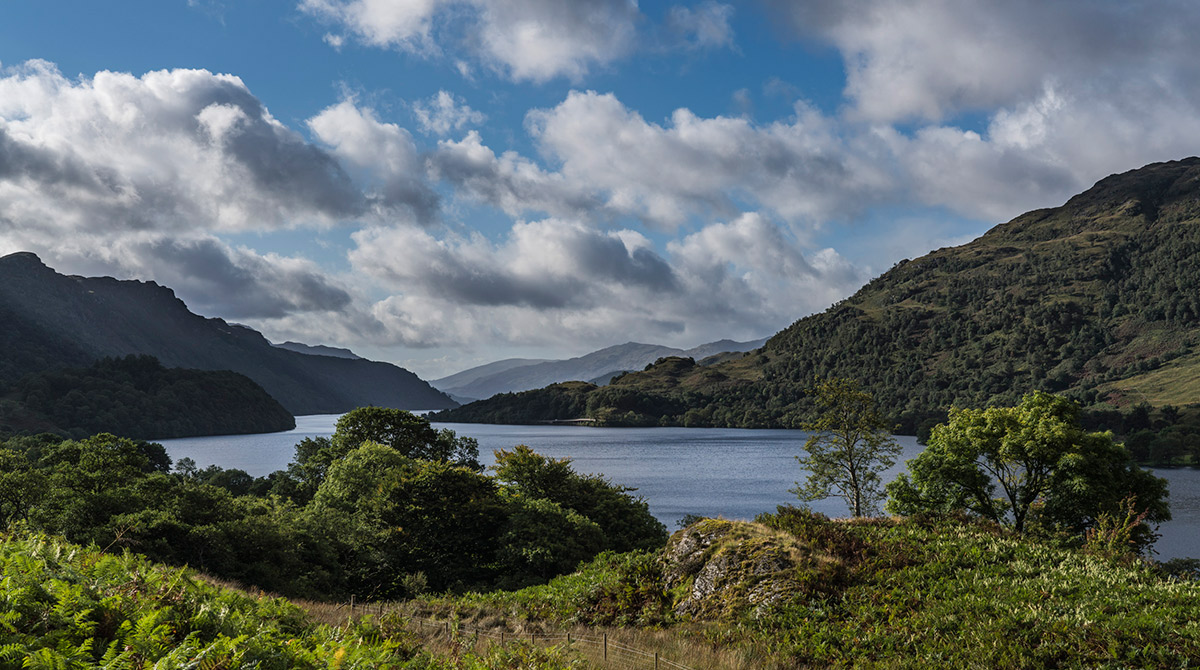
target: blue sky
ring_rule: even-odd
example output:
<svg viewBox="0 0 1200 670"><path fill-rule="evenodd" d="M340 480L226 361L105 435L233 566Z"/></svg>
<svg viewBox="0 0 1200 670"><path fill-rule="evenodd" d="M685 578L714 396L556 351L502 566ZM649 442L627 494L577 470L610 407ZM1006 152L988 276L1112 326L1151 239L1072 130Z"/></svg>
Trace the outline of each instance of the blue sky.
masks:
<svg viewBox="0 0 1200 670"><path fill-rule="evenodd" d="M0 254L30 249L61 272L152 280L172 287L196 312L252 325L272 339L344 346L434 378L502 357L569 357L629 340L688 347L720 338L761 338L846 296L897 261L969 239L1029 209L1056 205L1108 174L1200 153L1199 7L1191 2L865 0L645 2L622 0L160 0L77 2L7 3L0 11Z"/></svg>

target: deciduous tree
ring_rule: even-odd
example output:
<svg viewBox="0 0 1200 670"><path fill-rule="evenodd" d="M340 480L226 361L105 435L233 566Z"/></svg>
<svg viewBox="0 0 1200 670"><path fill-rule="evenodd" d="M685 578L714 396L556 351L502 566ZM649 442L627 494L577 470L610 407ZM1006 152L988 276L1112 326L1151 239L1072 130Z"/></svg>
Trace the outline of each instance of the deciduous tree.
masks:
<svg viewBox="0 0 1200 670"><path fill-rule="evenodd" d="M803 501L813 501L839 494L845 501L855 517L875 513L884 496L879 473L892 466L900 452L900 446L891 438L888 421L877 409L870 393L862 390L854 380L836 378L819 382L813 392L821 412L816 421L803 424L803 428L813 432L804 445L807 456L798 456L797 461L811 473L803 485L799 483L792 491Z"/></svg>

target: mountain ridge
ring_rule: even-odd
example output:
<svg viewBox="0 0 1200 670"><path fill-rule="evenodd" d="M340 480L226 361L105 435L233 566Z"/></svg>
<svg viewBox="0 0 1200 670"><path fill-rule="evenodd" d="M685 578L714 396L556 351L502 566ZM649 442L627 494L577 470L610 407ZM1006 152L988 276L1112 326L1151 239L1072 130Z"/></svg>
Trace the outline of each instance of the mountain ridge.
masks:
<svg viewBox="0 0 1200 670"><path fill-rule="evenodd" d="M570 399L553 397L569 390L550 387L503 399L507 408L523 404L547 408L536 420L571 418L551 415L554 408L586 408L587 415L614 424L755 427L799 427L812 412L805 390L819 377L857 378L906 431L941 416L952 405L1016 404L1022 394L1037 390L1065 394L1087 407L1116 408L1143 401L1156 405L1200 403L1200 157L1149 165L1105 178L1059 207L1031 211L996 226L973 241L900 262L824 312L804 317L771 337L759 351L706 368L672 359L645 371L627 374L603 389L570 387ZM500 422L509 410L477 403L446 413L446 420L470 421L475 414Z"/></svg>
<svg viewBox="0 0 1200 670"><path fill-rule="evenodd" d="M11 383L25 374L63 367L86 367L105 356L152 355L166 367L205 370L230 370L250 377L293 414L337 413L368 404L415 409L441 409L456 406L455 402L408 371L388 363L301 353L272 346L262 334L248 327L193 314L171 289L152 282L61 275L44 264L34 253L20 252L0 258L0 317L9 325L0 331L0 383Z"/></svg>
<svg viewBox="0 0 1200 670"><path fill-rule="evenodd" d="M632 342L607 347L569 359L532 361L528 363L508 365L508 363L529 359L506 359L467 370L429 382L436 388L456 396L468 398L486 398L501 393L512 393L568 381L586 381L606 384L611 377L643 368L661 358L671 356L681 356L699 359L726 352L743 352L762 346L766 339L758 340L741 342L725 339L703 344L686 350L667 346Z"/></svg>

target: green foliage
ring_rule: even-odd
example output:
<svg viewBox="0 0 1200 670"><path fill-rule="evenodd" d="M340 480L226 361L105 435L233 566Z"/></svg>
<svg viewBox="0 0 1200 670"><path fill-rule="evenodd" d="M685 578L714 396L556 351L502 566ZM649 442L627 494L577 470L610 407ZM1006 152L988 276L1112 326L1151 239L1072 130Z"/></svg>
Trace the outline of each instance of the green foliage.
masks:
<svg viewBox="0 0 1200 670"><path fill-rule="evenodd" d="M1068 399L1038 392L1025 397L1019 406L951 410L949 423L934 428L926 450L909 462L907 472L888 485L888 510L900 514L966 510L998 523L1009 523L1022 533L1035 515L1038 521L1081 534L1096 523L1101 514L1118 512L1125 497L1133 496L1140 510L1147 512L1146 520L1153 522L1169 519L1165 482L1134 466L1129 454L1106 433L1087 433L1078 425L1078 407Z"/></svg>
<svg viewBox="0 0 1200 670"><path fill-rule="evenodd" d="M855 517L878 513L878 503L885 498L879 473L892 466L901 448L890 436L891 424L878 411L870 394L862 390L856 381L844 379L830 379L818 383L814 390L820 413L815 421L803 424L804 429L813 432L804 445L808 456L797 456L797 462L811 473L805 483L792 490L802 501L822 500L836 493L844 499Z"/></svg>
<svg viewBox="0 0 1200 670"><path fill-rule="evenodd" d="M440 658L421 649L421 642L395 614L379 620L361 619L336 627L313 625L300 609L279 598L255 597L210 585L191 570L166 568L130 554L109 554L37 534L9 532L0 541L0 668L251 668L289 670L399 668L412 670L489 669L555 670L578 666L564 650L535 648L527 643L495 646L483 654L457 652L454 658Z"/></svg>
<svg viewBox="0 0 1200 670"><path fill-rule="evenodd" d="M375 411L355 415L376 421L345 422L333 439L311 438L297 444L297 462L265 479L215 466L199 469L191 459L181 459L174 474L162 446L104 434L77 441L37 435L0 441L0 513L6 522L25 522L40 530L61 534L71 541L129 549L166 563L191 565L211 574L282 594L314 598L406 598L423 592L501 587L514 588L543 582L606 550L661 546L666 530L649 513L646 503L602 478L574 473L568 464L519 449L523 466L510 463L513 471L529 475L503 481L455 463L406 456L398 447L428 456L473 460L477 446L410 414ZM345 453L339 451L369 433L392 438L392 446L367 441Z"/></svg>
<svg viewBox="0 0 1200 670"><path fill-rule="evenodd" d="M587 395L598 387L593 384L582 382L567 382L551 385L545 388L515 393L500 393L487 400L436 413L432 418L441 422L500 423L533 424L548 420L581 418L587 416Z"/></svg>
<svg viewBox="0 0 1200 670"><path fill-rule="evenodd" d="M588 624L655 625L670 619L657 552L638 551L619 554L605 551L586 564L581 564L576 572L554 578L544 585L532 586L516 591L497 591L485 593L469 593L449 601L455 605L495 607L513 616L530 619L551 619L573 624Z"/></svg>
<svg viewBox="0 0 1200 670"><path fill-rule="evenodd" d="M671 615L680 593L663 593L661 580L644 571L662 570L661 558L644 554L603 555L574 573L518 592L471 595L445 603L453 607L489 607L506 616L573 623L603 621L611 607L599 595L658 590L668 601L658 606L659 617L626 617L626 625L642 623L705 647L716 646L741 652L746 666L778 670L801 667L872 667L905 668L956 667L1016 668L1047 667L1190 667L1200 661L1200 582L1172 577L1145 562L1105 556L1014 533L991 523L936 516L837 523L805 510L782 508L778 514L760 516L761 523L794 536L800 546L810 546L815 560L797 562L795 581L810 585L772 608L717 621ZM1196 566L1178 563L1172 567L1178 574L1194 575ZM748 529L742 536L753 542L760 536Z"/></svg>
<svg viewBox="0 0 1200 670"><path fill-rule="evenodd" d="M605 548L621 552L639 549L652 549L660 547L666 538L666 528L649 513L647 502L640 498L627 495L635 490L613 485L601 476L576 474L571 467L569 459L553 459L537 454L525 445L519 445L512 451L500 450L496 452L496 477L504 485L518 494L531 499L545 499L569 510L573 510L598 525L605 535Z"/></svg>
<svg viewBox="0 0 1200 670"><path fill-rule="evenodd" d="M410 458L451 463L477 471L483 470L478 461L478 442L473 438L459 437L450 429L435 430L427 419L404 410L370 406L358 408L339 417L332 437L305 437L296 446L294 459L285 476L283 472L272 485L273 492L301 502L310 500L324 480L331 465L367 442L383 445L394 450L399 454Z"/></svg>
<svg viewBox="0 0 1200 670"><path fill-rule="evenodd" d="M487 568L495 553L504 511L493 480L470 470L443 463L409 458L392 448L368 442L334 463L312 502L315 513L334 515L335 539L347 554L342 562L348 574L348 587L352 592L377 598L393 598L405 596L398 581L406 573L424 572L432 589L439 590L478 584L492 577Z"/></svg>
<svg viewBox="0 0 1200 670"><path fill-rule="evenodd" d="M599 525L572 509L564 509L559 503L543 498L530 498L521 494L508 498L507 523L503 534L499 539L497 561L498 587L506 589L520 588L544 582L552 577L573 571L581 561L589 560L603 550L606 543L605 533Z"/></svg>
<svg viewBox="0 0 1200 670"><path fill-rule="evenodd" d="M296 426L291 414L250 379L229 371L208 371L164 368L154 357L130 355L122 358L105 358L86 368L70 368L30 373L14 383L0 399L0 428L7 431L50 432L77 437L103 432L146 438L163 438L286 430Z"/></svg>

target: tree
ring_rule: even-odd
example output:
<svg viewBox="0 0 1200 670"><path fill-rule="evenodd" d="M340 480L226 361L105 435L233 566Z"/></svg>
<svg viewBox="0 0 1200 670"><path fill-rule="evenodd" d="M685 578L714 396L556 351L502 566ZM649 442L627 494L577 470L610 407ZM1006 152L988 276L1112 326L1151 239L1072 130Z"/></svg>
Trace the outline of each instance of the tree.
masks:
<svg viewBox="0 0 1200 670"><path fill-rule="evenodd" d="M888 510L900 514L964 510L1024 532L1036 509L1044 522L1075 532L1084 532L1103 514L1121 513L1123 500L1132 495L1148 522L1168 520L1166 482L1137 467L1124 447L1114 443L1111 433L1088 433L1080 427L1078 406L1069 400L1041 391L1025 396L1018 406L981 409L951 409L948 423L934 427L926 450L909 462L907 472L888 485Z"/></svg>
<svg viewBox="0 0 1200 670"><path fill-rule="evenodd" d="M343 560L352 592L381 598L404 596L404 574L424 573L435 590L480 584L490 578L499 536L504 527L505 509L493 479L470 470L445 463L410 458L385 445L367 442L332 464L312 503L314 512L331 516L338 541L346 553Z"/></svg>
<svg viewBox="0 0 1200 670"><path fill-rule="evenodd" d="M519 445L512 451L496 450L496 479L510 492L533 500L541 499L556 503L566 510L572 510L598 525L604 534L606 549L622 552L638 549L658 549L667 538L665 526L651 515L646 500L630 495L635 489L613 484L601 476L575 473L568 459L554 459L536 453L526 445Z"/></svg>
<svg viewBox="0 0 1200 670"><path fill-rule="evenodd" d="M871 394L862 390L855 380L836 378L820 382L813 391L822 412L815 421L802 424L802 428L813 432L803 447L809 456L797 456L797 461L811 473L805 483L791 490L802 500L809 501L823 499L835 494L841 496L855 517L876 512L884 496L879 472L891 467L902 449L890 436L890 424L876 408Z"/></svg>
<svg viewBox="0 0 1200 670"><path fill-rule="evenodd" d="M274 492L302 503L311 499L324 480L330 467L349 453L368 442L388 447L408 458L448 463L478 472L484 470L478 459L478 443L474 438L458 436L450 429L435 430L427 419L404 410L369 406L355 409L338 418L333 436L304 437L295 447L295 455L285 474L281 474L271 486Z"/></svg>
<svg viewBox="0 0 1200 670"><path fill-rule="evenodd" d="M331 442L334 452L341 456L369 441L391 447L405 456L417 459L450 463L482 472L482 467L478 462L478 444L474 438L459 438L451 429L435 430L427 419L404 410L369 406L355 409L339 418Z"/></svg>

